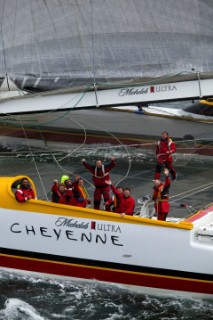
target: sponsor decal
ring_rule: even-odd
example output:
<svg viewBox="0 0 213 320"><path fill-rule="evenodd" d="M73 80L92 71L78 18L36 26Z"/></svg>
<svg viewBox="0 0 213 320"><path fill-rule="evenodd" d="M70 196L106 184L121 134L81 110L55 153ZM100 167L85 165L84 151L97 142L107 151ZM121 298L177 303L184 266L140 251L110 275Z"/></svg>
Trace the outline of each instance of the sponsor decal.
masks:
<svg viewBox="0 0 213 320"><path fill-rule="evenodd" d="M155 88L156 87L152 86L150 88L150 93L154 93L155 92Z"/></svg>
<svg viewBox="0 0 213 320"><path fill-rule="evenodd" d="M150 86L150 93L163 92L170 92L178 89L177 88L174 84L170 84L172 85L160 85Z"/></svg>
<svg viewBox="0 0 213 320"><path fill-rule="evenodd" d="M75 219L70 219L63 217L59 217L55 223L56 226L59 227L66 227L73 228L84 229L88 229L89 227L89 222L85 223L86 222L80 222L73 220Z"/></svg>
<svg viewBox="0 0 213 320"><path fill-rule="evenodd" d="M148 87L145 87L141 88L133 88L121 89L118 94L120 96L125 96L140 95L147 94L148 92Z"/></svg>
<svg viewBox="0 0 213 320"><path fill-rule="evenodd" d="M92 221L90 225L91 226L91 230L96 230L108 232L112 232L119 233L117 232L121 233L121 231L120 226L116 226L111 224L98 223L94 221Z"/></svg>
<svg viewBox="0 0 213 320"><path fill-rule="evenodd" d="M121 231L120 226L115 225L111 224L100 223L95 221L87 222L79 222L79 221L72 218L70 219L64 217L60 217L56 220L55 225L58 227L64 227L82 229L87 229L103 231L108 232L113 232L117 233L117 232L121 233Z"/></svg>

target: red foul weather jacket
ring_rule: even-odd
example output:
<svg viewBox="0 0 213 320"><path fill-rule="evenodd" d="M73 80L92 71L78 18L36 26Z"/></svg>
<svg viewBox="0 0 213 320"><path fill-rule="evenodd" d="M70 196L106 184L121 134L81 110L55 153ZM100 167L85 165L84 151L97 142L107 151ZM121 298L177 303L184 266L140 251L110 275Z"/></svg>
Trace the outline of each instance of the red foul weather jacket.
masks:
<svg viewBox="0 0 213 320"><path fill-rule="evenodd" d="M82 207L86 207L86 205L91 203L90 199L88 199L88 193L85 187L83 186L79 186L78 181L75 181L73 184L73 192L72 205L75 206Z"/></svg>
<svg viewBox="0 0 213 320"><path fill-rule="evenodd" d="M55 182L52 186L52 202L54 202L62 204L71 205L72 203L72 194L70 194L70 191L65 190L65 192L63 193L60 192L58 188L58 183Z"/></svg>
<svg viewBox="0 0 213 320"><path fill-rule="evenodd" d="M113 192L114 196L113 200L112 201L114 206L113 208L113 212L117 213L121 213L123 212L122 209L124 206L122 203L123 201L123 193L118 192L118 190L114 187L116 186L111 185L111 188Z"/></svg>
<svg viewBox="0 0 213 320"><path fill-rule="evenodd" d="M135 206L135 201L133 197L129 196L130 197L124 197L124 195L121 203L121 211L122 209L121 213L125 213L127 215L133 215Z"/></svg>
<svg viewBox="0 0 213 320"><path fill-rule="evenodd" d="M159 141L158 142L156 148L156 154L158 162L165 161L171 161L172 159L172 154L176 152L176 147L172 139L168 138L169 139L162 139Z"/></svg>
<svg viewBox="0 0 213 320"><path fill-rule="evenodd" d="M158 187L154 187L153 195L152 200L155 201L155 207L156 213L168 213L170 208L169 203L169 194L170 182L170 178L167 176L163 185L162 182Z"/></svg>
<svg viewBox="0 0 213 320"><path fill-rule="evenodd" d="M107 186L105 182L106 180L110 180L109 173L110 170L115 167L115 160L113 160L108 164L104 164L99 168L90 164L86 162L83 162L83 165L91 172L93 176L93 180L94 186L98 188L105 187Z"/></svg>
<svg viewBox="0 0 213 320"><path fill-rule="evenodd" d="M35 199L35 195L33 189L30 187L26 189L21 187L19 187L16 191L15 196L18 202L26 202L31 196L31 199Z"/></svg>

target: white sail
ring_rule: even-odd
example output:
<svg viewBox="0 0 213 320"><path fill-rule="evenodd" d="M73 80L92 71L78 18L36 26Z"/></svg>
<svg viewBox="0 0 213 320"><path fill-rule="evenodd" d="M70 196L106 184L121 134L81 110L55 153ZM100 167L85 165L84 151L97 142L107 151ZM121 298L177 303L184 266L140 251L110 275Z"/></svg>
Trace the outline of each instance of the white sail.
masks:
<svg viewBox="0 0 213 320"><path fill-rule="evenodd" d="M0 100L2 100L10 98L19 97L24 95L28 93L24 91L18 88L18 87L10 78L6 77L5 77L0 87Z"/></svg>
<svg viewBox="0 0 213 320"><path fill-rule="evenodd" d="M137 83L141 82L147 83L160 77L158 83L175 81L172 77L178 75L182 80L197 79L199 74L212 77L213 66L212 57L212 22L213 4L211 0L202 1L196 0L169 0L121 0L68 0L64 1L50 0L19 0L15 6L11 1L1 0L0 5L0 25L1 29L0 38L0 74L4 75L7 73L20 87L35 90L50 90L55 88L85 86L95 83L102 84L105 88L116 82L116 86L122 87L121 82Z"/></svg>

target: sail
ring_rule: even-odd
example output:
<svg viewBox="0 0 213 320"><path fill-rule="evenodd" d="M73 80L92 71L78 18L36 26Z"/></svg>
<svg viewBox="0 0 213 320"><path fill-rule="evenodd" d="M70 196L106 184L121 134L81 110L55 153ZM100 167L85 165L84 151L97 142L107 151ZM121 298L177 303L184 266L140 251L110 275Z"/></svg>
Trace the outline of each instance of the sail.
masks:
<svg viewBox="0 0 213 320"><path fill-rule="evenodd" d="M212 76L213 68L212 52L213 38L212 26L213 6L212 0L157 0L61 0L21 0L14 2L10 0L1 0L0 5L0 73L3 79L6 73L22 89L29 89L35 91L69 87L90 86L96 83L101 84L106 88L108 84L147 82L160 77L161 81L167 81L172 77L179 76L183 79L196 78L198 73L203 77Z"/></svg>

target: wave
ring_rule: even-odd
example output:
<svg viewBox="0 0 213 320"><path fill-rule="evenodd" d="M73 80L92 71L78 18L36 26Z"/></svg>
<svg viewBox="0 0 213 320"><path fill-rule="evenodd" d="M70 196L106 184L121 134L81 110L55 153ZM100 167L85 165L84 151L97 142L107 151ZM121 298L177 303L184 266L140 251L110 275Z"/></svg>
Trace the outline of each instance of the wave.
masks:
<svg viewBox="0 0 213 320"><path fill-rule="evenodd" d="M4 309L0 311L0 319L3 320L47 320L47 318L41 317L37 312L34 307L33 307L29 304L28 303L16 298L10 298L6 300L4 305L5 307Z"/></svg>
<svg viewBox="0 0 213 320"><path fill-rule="evenodd" d="M191 320L198 320L202 319L209 320L213 320L213 302L204 300L187 299L176 296L156 296L141 294L128 290L120 288L115 285L108 285L97 282L57 280L50 280L37 277L30 274L17 274L13 272L0 271L0 284L1 288L0 299L0 320L53 320L57 319L72 320L82 319L125 320L139 320L143 319L152 320L178 319Z"/></svg>

